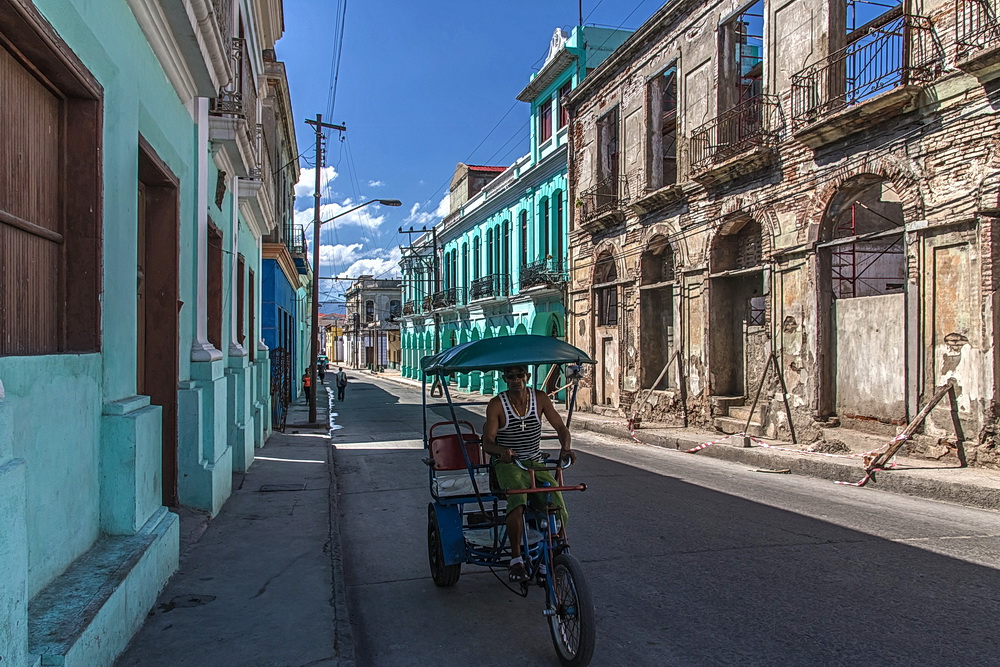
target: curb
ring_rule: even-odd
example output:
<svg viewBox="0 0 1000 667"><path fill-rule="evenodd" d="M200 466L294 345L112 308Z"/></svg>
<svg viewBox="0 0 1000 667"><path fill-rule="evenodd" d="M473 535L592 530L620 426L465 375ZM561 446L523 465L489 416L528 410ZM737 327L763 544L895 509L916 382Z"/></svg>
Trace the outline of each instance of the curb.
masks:
<svg viewBox="0 0 1000 667"><path fill-rule="evenodd" d="M332 588L330 602L334 617L333 634L334 659L337 665L344 667L355 667L355 648L348 604L343 565L343 555L339 517L339 486L335 460L336 447L332 444L332 437L327 437L327 460L329 479L328 495L329 549ZM329 424L333 395L324 383L324 392L327 398L326 404L322 409L324 421Z"/></svg>
<svg viewBox="0 0 1000 667"><path fill-rule="evenodd" d="M721 443L698 451L697 455L761 468L788 469L795 474L834 481L854 481L864 476L864 469L856 464L851 465L804 454L800 455L757 447L748 448ZM878 474L864 487L883 491L992 510L1000 509L1000 489L971 484L904 474L906 470L887 470ZM646 430L640 439L642 444L677 450L689 449L703 443L697 439L657 434ZM622 426L579 419L579 427L589 431L631 440L628 430Z"/></svg>
<svg viewBox="0 0 1000 667"><path fill-rule="evenodd" d="M827 458L757 447L746 448L729 444L719 443L698 451L696 455L762 468L788 469L794 474L827 480L853 482L861 479L865 473L863 467L857 464L841 463ZM875 475L861 491L871 489L996 511L1000 508L1000 487L983 486L975 483L936 479L920 476L917 469L909 470L886 470ZM630 441L634 441L625 425L600 420L590 413L575 412L574 427ZM640 429L638 439L641 444L677 450L690 449L704 443L703 439L683 436L659 434L654 431ZM389 375L385 379L409 386L421 386L411 380ZM725 437L723 433L715 437Z"/></svg>

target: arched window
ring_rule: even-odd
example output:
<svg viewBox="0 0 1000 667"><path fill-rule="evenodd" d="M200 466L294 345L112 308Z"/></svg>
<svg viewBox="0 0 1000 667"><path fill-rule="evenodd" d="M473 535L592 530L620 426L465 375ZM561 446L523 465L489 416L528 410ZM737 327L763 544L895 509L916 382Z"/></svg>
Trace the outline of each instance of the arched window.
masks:
<svg viewBox="0 0 1000 667"><path fill-rule="evenodd" d="M493 229L487 230L486 253L486 272L488 276L495 272L495 268L493 260L494 252L494 236Z"/></svg>
<svg viewBox="0 0 1000 667"><path fill-rule="evenodd" d="M546 197L541 200L539 207L539 211L541 219L541 255L538 259L547 259L550 255L550 222L549 199Z"/></svg>
<svg viewBox="0 0 1000 667"><path fill-rule="evenodd" d="M463 286L468 287L469 285L469 253L468 242L462 244L462 254L461 258L462 272L462 282Z"/></svg>
<svg viewBox="0 0 1000 667"><path fill-rule="evenodd" d="M641 270L641 285L651 285L675 280L674 254L666 236L655 236L649 243L642 257Z"/></svg>
<svg viewBox="0 0 1000 667"><path fill-rule="evenodd" d="M565 233L564 222L564 215L563 192L557 191L552 195L555 202L555 220L554 241L555 251L553 255L555 262L555 266L562 270L563 258L563 238Z"/></svg>
<svg viewBox="0 0 1000 667"><path fill-rule="evenodd" d="M522 210L520 214L520 230L521 252L521 266L528 264L528 232L527 211Z"/></svg>
<svg viewBox="0 0 1000 667"><path fill-rule="evenodd" d="M478 236L473 239L473 269L472 273L474 281L481 276L481 244L480 239Z"/></svg>
<svg viewBox="0 0 1000 667"><path fill-rule="evenodd" d="M503 237L502 244L501 272L507 274L511 274L510 257L510 220L504 220L502 224L502 233Z"/></svg>

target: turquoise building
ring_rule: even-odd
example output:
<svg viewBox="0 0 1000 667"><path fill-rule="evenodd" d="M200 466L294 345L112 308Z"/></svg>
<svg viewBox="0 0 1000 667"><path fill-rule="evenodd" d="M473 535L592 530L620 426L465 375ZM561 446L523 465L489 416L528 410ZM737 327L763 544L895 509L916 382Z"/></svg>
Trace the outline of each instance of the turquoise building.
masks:
<svg viewBox="0 0 1000 667"><path fill-rule="evenodd" d="M568 220L567 171L568 114L560 101L632 33L590 26L574 28L569 36L559 28L554 32L545 63L516 98L530 104L530 151L508 167L458 165L450 186L450 213L404 252L401 264L403 279L403 316L401 320L402 374L406 377L420 378L420 358L458 344L494 337L527 333L566 338L565 293L567 279ZM460 374L455 380L460 388L490 394L503 389L498 373ZM554 376L548 380L548 389L558 388Z"/></svg>
<svg viewBox="0 0 1000 667"><path fill-rule="evenodd" d="M110 665L140 624L178 562L178 517L169 508L185 505L216 513L231 492L232 473L246 468L270 431L269 355L260 332L262 240L290 210L296 167L286 168L291 121L290 108L275 111L284 71L275 65L274 45L283 30L281 0L186 0L177 2L62 0L0 0L0 313L0 664L17 666L45 664Z"/></svg>

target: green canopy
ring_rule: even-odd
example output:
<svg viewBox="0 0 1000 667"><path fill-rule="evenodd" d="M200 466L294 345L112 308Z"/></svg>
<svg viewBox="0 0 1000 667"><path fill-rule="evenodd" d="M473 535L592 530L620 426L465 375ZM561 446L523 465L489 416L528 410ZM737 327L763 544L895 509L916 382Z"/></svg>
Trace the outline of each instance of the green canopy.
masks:
<svg viewBox="0 0 1000 667"><path fill-rule="evenodd" d="M426 356L421 361L421 368L427 374L448 374L498 370L516 365L595 363L584 351L556 338L526 334L490 338L458 345L432 356Z"/></svg>

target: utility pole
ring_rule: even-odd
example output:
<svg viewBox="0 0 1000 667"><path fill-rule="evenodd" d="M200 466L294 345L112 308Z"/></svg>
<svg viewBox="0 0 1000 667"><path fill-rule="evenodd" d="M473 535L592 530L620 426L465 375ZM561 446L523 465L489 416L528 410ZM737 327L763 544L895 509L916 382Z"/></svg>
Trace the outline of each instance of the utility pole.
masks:
<svg viewBox="0 0 1000 667"><path fill-rule="evenodd" d="M323 129L335 129L342 132L346 130L346 126L326 123L322 122L322 114L317 114L316 120L306 120L307 124L314 126L316 137L316 142L314 210L313 247L313 271L311 327L310 401L309 414L309 423L313 424L317 423L317 397L318 391L317 380L318 374L317 370L319 351L318 319L319 307L319 283L318 276L319 272L321 220L320 216L321 188L322 169L325 163L325 139L323 133Z"/></svg>

